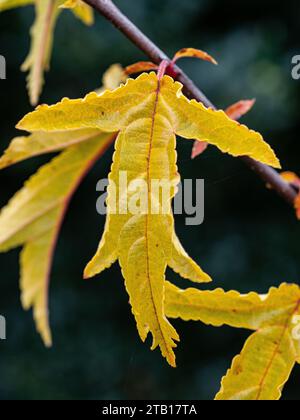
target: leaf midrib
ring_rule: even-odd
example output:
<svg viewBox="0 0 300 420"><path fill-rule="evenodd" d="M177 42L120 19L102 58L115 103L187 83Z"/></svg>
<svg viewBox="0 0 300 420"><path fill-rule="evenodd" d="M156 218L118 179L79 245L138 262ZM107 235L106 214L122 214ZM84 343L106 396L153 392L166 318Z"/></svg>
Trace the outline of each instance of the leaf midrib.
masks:
<svg viewBox="0 0 300 420"><path fill-rule="evenodd" d="M161 326L155 301L154 296L150 275L150 267L149 244L149 208L146 217L145 231L146 247L146 255L147 275L151 297L152 302L154 309L155 315L164 344L169 360L172 360L172 356L169 350L165 336ZM151 162L151 158L153 146L154 131L155 121L157 113L160 92L161 88L161 84L160 80L157 80L157 86L154 107L152 117L150 138L149 145L149 149L147 161L147 177L148 199L148 206L150 206L151 192L151 180L150 176Z"/></svg>

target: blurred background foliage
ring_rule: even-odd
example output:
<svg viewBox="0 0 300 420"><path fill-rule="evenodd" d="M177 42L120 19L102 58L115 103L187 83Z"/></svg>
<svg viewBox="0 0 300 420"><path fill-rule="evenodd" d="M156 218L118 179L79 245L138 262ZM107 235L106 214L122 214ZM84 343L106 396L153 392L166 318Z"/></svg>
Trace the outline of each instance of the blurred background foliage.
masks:
<svg viewBox="0 0 300 420"><path fill-rule="evenodd" d="M158 351L153 353L139 340L119 269L115 266L97 279L87 282L82 281L82 270L95 250L103 228L104 218L96 214L96 181L108 174L112 154L111 150L96 166L75 195L60 236L51 279L51 322L54 334L54 347L50 351L45 349L35 331L31 315L22 311L19 300L18 275L18 251L0 256L1 274L0 313L7 317L7 342L0 342L0 399L212 399L219 388L221 378L230 366L232 359L241 349L249 333L228 328L215 329L195 323L174 322L183 340L177 351L178 368L173 370L163 361ZM132 1L118 0L117 4L157 43L170 54L183 47L199 47L211 53L220 63L219 68L193 60L181 62L184 69L219 107L223 108L240 99L257 98L255 109L242 120L253 128L261 131L280 156L284 168L300 172L299 115L300 98L299 93L300 83L291 79L291 57L300 53L299 32L300 4L298 0L289 0L285 2L248 0L242 2L209 0L146 0ZM253 290L263 293L282 282L299 283L300 275L299 239L300 227L291 209L271 192L238 160L221 154L212 148L195 161L190 160L192 143L178 141L180 172L184 178L204 178L206 183L206 222L200 227L185 227L183 217L177 217L178 234L189 252L215 279L212 287L235 288L242 292ZM94 27L86 28L68 12L64 12L58 21L51 71L47 76L42 102L54 103L64 96L76 98L99 86L103 72L111 64L117 62L126 65L145 58L134 46L98 15ZM30 110L25 85L25 76L18 70L29 48L29 28L33 19L33 9L29 7L0 14L0 53L7 58L7 81L0 81L1 151L17 133L13 125ZM0 204L4 205L12 195L46 158L34 159L2 172ZM284 399L300 400L300 370L298 366L284 392ZM183 287L190 285L169 273L169 277Z"/></svg>

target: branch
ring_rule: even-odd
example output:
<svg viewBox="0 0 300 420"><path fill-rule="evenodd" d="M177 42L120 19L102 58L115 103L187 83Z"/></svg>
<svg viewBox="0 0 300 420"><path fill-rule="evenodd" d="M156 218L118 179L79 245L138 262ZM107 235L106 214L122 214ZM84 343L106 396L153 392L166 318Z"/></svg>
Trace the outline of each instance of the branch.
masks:
<svg viewBox="0 0 300 420"><path fill-rule="evenodd" d="M150 60L156 64L160 64L162 60L170 60L168 56L157 46L122 13L111 0L83 0L96 10L109 21L133 43L148 56ZM248 157L239 158L252 170L271 188L282 198L289 204L293 206L297 195L296 190L288 183L281 178L277 171L267 166ZM208 108L217 109L186 74L178 67L176 66L177 80L183 84L184 88L184 93L189 97L201 102Z"/></svg>

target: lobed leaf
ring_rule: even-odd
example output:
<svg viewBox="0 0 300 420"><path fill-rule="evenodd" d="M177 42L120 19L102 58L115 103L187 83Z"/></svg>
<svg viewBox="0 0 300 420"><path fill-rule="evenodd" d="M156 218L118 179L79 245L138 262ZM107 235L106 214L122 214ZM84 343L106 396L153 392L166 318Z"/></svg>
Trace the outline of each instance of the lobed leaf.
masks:
<svg viewBox="0 0 300 420"><path fill-rule="evenodd" d="M85 278L98 274L118 260L121 266L140 337L145 340L150 331L153 337L153 349L159 346L163 355L171 366L175 366L174 348L179 338L177 333L166 318L164 301L165 293L165 272L168 265L183 277L196 282L207 282L211 280L187 254L181 245L175 233L171 202L177 190L177 185L180 179L177 171L176 134L189 139L201 138L235 156L248 155L276 167L279 163L272 149L265 143L260 135L229 119L224 113L210 110L194 101L188 101L182 93L182 86L166 75L161 81L155 73L141 75L135 80L129 79L126 84L113 91L106 91L101 94L91 93L83 99L71 100L66 98L54 106L43 105L23 118L17 127L34 133L44 131L46 135L58 130L100 130L105 132L118 134L108 190L107 206L108 212L105 229L96 254L85 270ZM120 180L120 173L127 173L127 184L143 180L147 186L146 205L142 207L140 198L135 212L123 207L124 203L132 201L136 196L136 190L124 189ZM152 180L167 180L172 187L167 198L160 194L156 197L152 189ZM159 210L153 214L153 202Z"/></svg>
<svg viewBox="0 0 300 420"><path fill-rule="evenodd" d="M125 285L129 295L133 313L136 319L138 329L141 339L145 341L150 330L153 337L152 350L159 345L162 353L171 366L175 366L175 356L173 350L179 338L176 332L164 316L164 274L168 263L186 278L189 274L193 280L200 282L211 280L188 256L184 251L174 233L174 223L170 203L168 215L152 215L150 211L145 214L122 214L119 207L116 214L112 214L112 209L115 205L110 186L108 192L107 208L108 214L104 233L96 254L85 270L85 279L100 273L111 265L118 259L120 263L125 280ZM125 171L128 175L128 183L142 177L147 179L152 178L158 179L173 178L175 182L178 178L176 164L175 149L175 136L169 132L169 137L165 137L163 126L149 144L147 135L150 131L151 122L144 119L127 128L125 133L120 134L117 140L113 166L109 177L110 183L118 186L118 202L122 195L119 189L119 177L120 171ZM147 174L147 157L151 147L151 171ZM127 198L129 202L133 194L129 193ZM166 142L164 153L162 141ZM139 155L139 165L135 158ZM169 159L166 154L174 157Z"/></svg>
<svg viewBox="0 0 300 420"><path fill-rule="evenodd" d="M155 73L143 74L136 80L129 79L125 85L112 92L107 92L100 96L93 93L88 95L83 99L73 100L65 99L61 102L53 106L45 105L24 117L17 127L29 131L43 130L48 131L85 128L97 128L102 130L115 132L126 127L134 118L139 118L143 111L148 109L148 102L156 98L156 92L158 80ZM182 85L166 75L160 84L158 96L163 112L178 136L188 139L196 139L217 146L222 152L237 156L246 155L274 167L280 167L280 164L273 151L260 134L232 120L222 111L216 111L206 108L195 100L189 101L182 93Z"/></svg>

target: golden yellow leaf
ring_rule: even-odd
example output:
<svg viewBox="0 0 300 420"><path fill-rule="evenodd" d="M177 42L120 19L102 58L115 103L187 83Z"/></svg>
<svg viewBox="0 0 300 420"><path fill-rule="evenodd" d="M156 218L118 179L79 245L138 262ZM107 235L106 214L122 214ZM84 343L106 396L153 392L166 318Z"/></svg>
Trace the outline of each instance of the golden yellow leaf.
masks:
<svg viewBox="0 0 300 420"><path fill-rule="evenodd" d="M188 101L182 93L182 86L166 75L161 81L155 73L141 75L137 80L128 80L126 84L112 92L108 91L100 95L93 93L83 99L73 100L66 99L54 106L41 106L23 118L17 127L32 132L41 130L49 131L90 128L118 134L113 166L109 177L110 183L108 190L108 213L105 230L96 255L85 270L85 278L98 274L119 259L140 336L144 341L150 331L153 337L153 348L159 346L163 355L171 365L175 367L175 358L173 350L179 337L165 316L164 301L165 272L168 265L184 277L199 282L206 282L211 280L186 254L175 235L171 201L175 194L179 179L176 163L176 134L186 138L204 140L235 156L248 155L263 162L278 167L279 163L273 151L263 140L261 135L231 120L222 112L209 110L195 101ZM142 179L147 185L146 207L137 209L136 213L122 209L125 198L129 201L134 198L135 191L123 191L120 184L119 174L126 171L128 184ZM164 200L153 196L152 181L166 179L172 187L168 198ZM114 201L113 184L117 186L117 206ZM158 213L153 213L152 208L153 202L158 207Z"/></svg>
<svg viewBox="0 0 300 420"><path fill-rule="evenodd" d="M71 9L74 15L79 18L87 25L92 25L94 21L92 8L80 0L0 0L0 12L9 9L21 6L34 4L36 14L35 21L31 29L31 46L29 54L22 66L22 71L29 72L27 83L31 105L35 106L38 103L44 82L44 72L49 70L51 53L52 51L54 31L56 22L59 14L62 8L66 8Z"/></svg>
<svg viewBox="0 0 300 420"><path fill-rule="evenodd" d="M24 245L24 249L21 258L21 284L23 307L30 308L33 304L37 328L43 338L46 345L50 345L51 341L51 337L48 320L47 287L52 261L52 257L50 253L54 247L59 231L59 222L63 214L66 210L66 206L55 209L45 219L45 226L49 225L49 231L37 238L36 240ZM80 130L74 130L53 132L49 133L45 132L37 132L30 135L13 139L9 147L0 159L0 170L34 156L60 151L69 148L73 150L66 154L71 159L82 153L82 173L78 170L78 181L83 174L85 161L84 154L87 153L87 159L89 152L94 153L90 146L91 142L99 143L99 147L103 147L102 152L113 142L115 136L107 135L103 135L99 130L91 129L84 129ZM62 155L47 166L51 169L58 164L62 164L68 162ZM41 209L47 209L48 201L42 201L42 197L37 191L37 202ZM28 227L28 236L35 229L35 225L33 224ZM55 200L55 193L51 190L49 199ZM34 178L36 183L39 183L41 178L37 174ZM66 201L71 197L71 188L65 197ZM86 141L87 145L77 146ZM50 229L54 222L56 228ZM34 288L36 291L36 295L32 295ZM76 176L76 165L73 169ZM23 233L19 231L19 239ZM14 244L7 244L6 246L14 246ZM51 184L49 183L48 189L51 189ZM11 223L15 224L17 222L13 221ZM90 164L92 164L92 155ZM39 228L40 220L37 227Z"/></svg>
<svg viewBox="0 0 300 420"><path fill-rule="evenodd" d="M300 362L300 290L299 286L283 284L278 289L272 288L268 295L263 296L253 293L242 295L233 291L226 293L220 289L212 291L202 291L190 289L184 291L167 282L166 287L166 315L171 318L180 318L186 321L200 321L206 324L216 326L228 325L237 328L244 328L256 331L247 341L241 354L234 359L232 366L223 380L221 389L216 398L218 400L279 400L282 390L296 362Z"/></svg>
<svg viewBox="0 0 300 420"><path fill-rule="evenodd" d="M49 69L50 59L52 49L54 28L59 12L59 8L60 0L44 0L42 1L36 1L35 5L36 13L36 17L35 22L31 30L31 36L32 40L30 52L22 67L22 71L29 71L28 80L28 87L31 105L37 105L44 82L44 71Z"/></svg>
<svg viewBox="0 0 300 420"><path fill-rule="evenodd" d="M153 338L153 350L159 345L163 355L171 365L175 367L175 357L172 349L179 338L176 332L164 317L164 275L167 264L185 277L189 275L192 280L201 282L210 281L209 277L190 259L181 246L174 232L174 224L170 206L167 215L151 215L111 214L111 209L115 204L109 187L108 192L108 215L104 234L96 255L85 270L85 277L91 277L101 272L119 259L122 269L133 312L136 318L138 331L143 341L147 338L148 332L151 331ZM130 138L134 138L135 132L128 129L127 133L118 137L115 155L109 182L119 186L119 177L120 171L126 171L128 175L128 182L138 179L142 169L133 158L136 145L129 146ZM172 175L176 180L177 176L175 162L167 159L163 168L162 166L156 176L160 179ZM141 146L137 151L142 163L148 152L142 141ZM169 149L174 151L175 139L170 141ZM121 159L121 150L127 146L127 151ZM139 130L138 125L132 130ZM154 141L153 150L157 147ZM128 201L132 197L128 194Z"/></svg>
<svg viewBox="0 0 300 420"><path fill-rule="evenodd" d="M39 133L41 142L36 138L28 137L29 143L26 150L26 142L23 138L21 142L24 153L14 155L12 151L10 160L1 163L3 167L29 157L31 148L33 155L61 149L70 146L68 150L40 169L37 174L33 176L0 213L0 252L5 252L16 247L23 246L21 257L21 284L22 302L25 309L33 308L36 325L46 345L50 346L52 342L48 317L48 294L49 278L54 250L61 224L69 202L74 192L82 178L93 164L104 152L113 140L114 136L99 133L95 136L95 130L92 136L88 137L86 132L85 140L81 139L80 143L72 147L71 138L78 133L52 133L48 140L53 144L40 144L48 138L46 133ZM55 139L57 134L60 139Z"/></svg>
<svg viewBox="0 0 300 420"><path fill-rule="evenodd" d="M263 163L279 168L280 164L273 151L260 134L232 120L222 111L216 111L206 108L195 100L189 101L182 93L182 85L166 75L160 82L154 72L150 74L143 74L135 80L129 79L126 85L112 92L107 92L100 97L94 93L87 95L84 99L70 100L66 98L56 105L52 106L43 105L33 112L24 117L17 127L29 131L37 131L42 130L49 131L86 128L96 128L110 132L116 132L123 129L135 118L139 118L147 113L150 119L154 104L161 108L160 112L169 122L176 134L184 138L205 141L218 147L222 152L237 156L246 155ZM132 106L135 112L132 112Z"/></svg>

